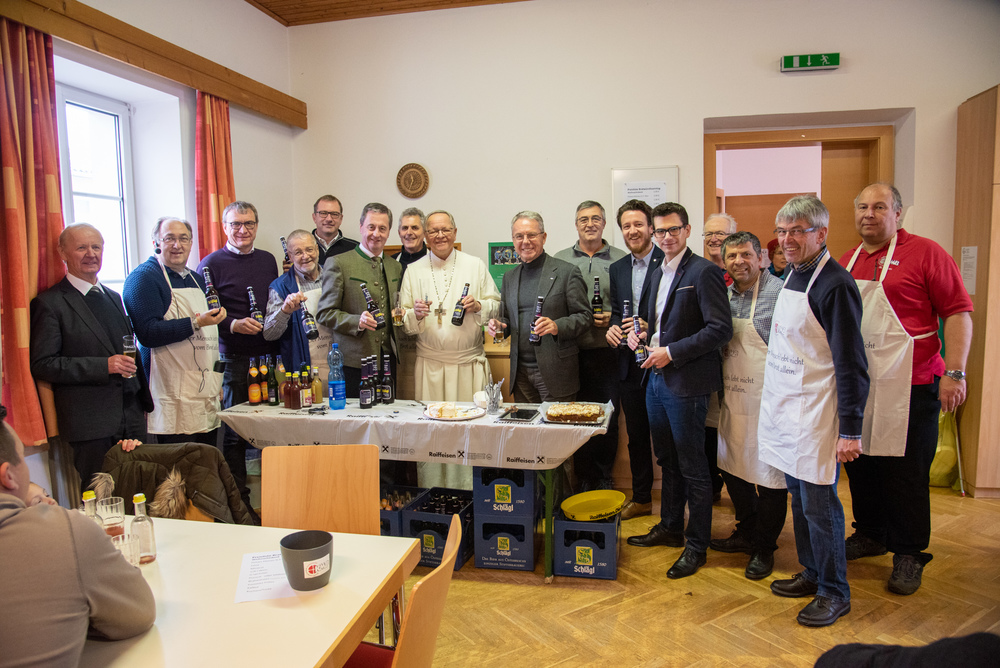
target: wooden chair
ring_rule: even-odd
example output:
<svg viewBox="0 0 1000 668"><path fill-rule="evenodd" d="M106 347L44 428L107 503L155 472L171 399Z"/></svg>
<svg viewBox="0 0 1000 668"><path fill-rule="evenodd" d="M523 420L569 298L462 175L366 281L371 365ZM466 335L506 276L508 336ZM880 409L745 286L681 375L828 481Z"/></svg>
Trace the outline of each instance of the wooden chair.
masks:
<svg viewBox="0 0 1000 668"><path fill-rule="evenodd" d="M363 641L345 664L345 668L389 667L396 668L426 668L431 666L443 612L462 536L461 522L458 515L453 515L442 559L442 563L413 586L395 650Z"/></svg>
<svg viewBox="0 0 1000 668"><path fill-rule="evenodd" d="M284 528L378 535L380 531L379 502L379 467L378 446L371 444L272 447L264 448L262 453L261 516L263 526Z"/></svg>

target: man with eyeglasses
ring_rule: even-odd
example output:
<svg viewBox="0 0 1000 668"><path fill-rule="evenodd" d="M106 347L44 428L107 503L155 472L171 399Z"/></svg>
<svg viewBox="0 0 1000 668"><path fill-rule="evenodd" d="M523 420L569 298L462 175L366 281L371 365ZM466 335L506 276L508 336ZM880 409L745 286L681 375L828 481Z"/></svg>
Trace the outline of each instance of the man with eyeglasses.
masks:
<svg viewBox="0 0 1000 668"><path fill-rule="evenodd" d="M421 210L415 207L409 207L400 214L398 234L403 248L397 253L391 256L401 264L404 276L408 266L427 255L427 245L425 241L425 215Z"/></svg>
<svg viewBox="0 0 1000 668"><path fill-rule="evenodd" d="M277 353L277 346L263 337L263 326L251 314L248 287L253 289L258 308L263 309L270 284L278 277L278 266L273 254L253 246L260 226L256 208L250 202L234 201L223 210L223 228L227 236L227 242L224 247L210 254L201 261L198 270L201 274L207 268L218 292L221 304L228 313L219 325L221 359L225 362L222 406L226 408L249 401L248 374L250 359ZM256 525L261 522L252 507L246 482L246 451L250 444L226 425L223 442L223 452L244 501Z"/></svg>
<svg viewBox="0 0 1000 668"><path fill-rule="evenodd" d="M865 309L861 326L872 371L872 386L866 407L862 457L845 464L851 491L855 532L846 542L847 560L893 552L893 569L887 588L895 594L910 595L920 587L923 568L933 557L929 552L930 528L929 470L937 449L939 411L955 411L966 399L965 368L972 335L971 302L954 259L938 243L909 233L901 227L902 199L897 189L890 184L876 183L864 188L855 200L855 221L862 243L839 259L859 284ZM944 320L944 358L937 333L939 317Z"/></svg>
<svg viewBox="0 0 1000 668"><path fill-rule="evenodd" d="M318 264L323 267L330 257L349 251L358 246L358 242L345 237L340 230L343 219L343 205L337 197L327 194L318 198L314 204L312 218L316 227L313 232L319 251Z"/></svg>
<svg viewBox="0 0 1000 668"><path fill-rule="evenodd" d="M533 403L549 401L573 401L579 389L578 337L588 330L593 320L585 283L579 268L545 253L544 246L547 237L541 215L532 211L522 211L515 215L511 224L512 241L522 263L504 275L501 288L501 301L510 323L508 328L493 317L486 328L489 335L494 337L498 329L510 338L510 384L515 401ZM543 298L541 317L534 319L537 298ZM537 345L531 345L529 338L532 328L540 338Z"/></svg>
<svg viewBox="0 0 1000 668"><path fill-rule="evenodd" d="M712 213L705 221L703 234L705 257L718 266L726 272L725 262L722 253L723 241L730 235L737 231L737 222L731 215L724 213ZM727 286L732 285L733 279L725 272L725 278Z"/></svg>
<svg viewBox="0 0 1000 668"><path fill-rule="evenodd" d="M220 409L219 394L223 376L213 368L219 359L219 324L228 316L225 307L210 311L206 300L204 280L201 275L188 269L187 264L193 244L191 225L185 220L163 216L154 226L152 232L155 254L129 274L124 284L123 297L138 341L142 364L149 380L155 408L148 418L148 432L160 443L199 442L216 446L220 420L217 414Z"/></svg>
<svg viewBox="0 0 1000 668"><path fill-rule="evenodd" d="M796 616L801 626L826 627L850 611L850 590L846 575L844 512L837 495L839 463L853 461L861 454L862 419L869 388L868 368L861 329L862 304L858 288L848 272L831 258L826 246L830 213L817 197L809 195L792 197L777 214L775 233L792 268L781 289L773 314L764 375L757 433L760 461L783 471L791 502L796 548L803 570L791 578L772 581L771 592L782 597L814 597Z"/></svg>
<svg viewBox="0 0 1000 668"><path fill-rule="evenodd" d="M426 217L426 237L431 252L409 266L402 280L400 305L404 308L404 328L407 334L416 336L415 377L415 399L422 401L472 402L474 393L483 388L487 380L488 363L484 351L483 323L497 314L500 296L483 260L455 249L457 227L451 214L446 211L434 211ZM437 486L471 489L472 467L450 464L421 463L417 464L418 482L420 487ZM464 313L462 324L456 327L451 320L460 303ZM469 287L468 295L462 296L466 283Z"/></svg>
<svg viewBox="0 0 1000 668"><path fill-rule="evenodd" d="M711 536L712 491L705 448L705 424L710 394L723 389L720 348L731 339L733 329L722 270L706 259L694 254L687 245L691 230L686 209L678 203L662 203L652 210L654 237L664 254L659 276L652 278L647 316L648 331L628 333L628 345L634 351L641 341L646 342L648 356L641 366L646 372L646 401L655 455L663 473L663 488L659 521L646 535L629 537L627 543L641 547L663 545L685 549L667 572L667 578L676 579L694 575L705 562ZM684 520L685 502L690 512L686 532Z"/></svg>
<svg viewBox="0 0 1000 668"><path fill-rule="evenodd" d="M654 476L649 422L645 398L644 373L635 362L634 354L624 341L633 327L632 317L623 318L624 301L629 301L630 314L640 314L640 325L648 326L647 318L651 282L654 277L659 281L659 268L664 256L663 251L653 243L652 208L641 200L633 199L622 205L617 212L617 221L630 254L612 264L609 271L611 320L606 336L607 343L617 349L617 378L620 383L620 403L625 416L632 483L632 497L621 510L622 520L652 514L651 492Z"/></svg>
<svg viewBox="0 0 1000 668"><path fill-rule="evenodd" d="M613 488L612 471L618 447L619 384L616 376L617 352L607 346L605 338L611 320L610 265L625 256L625 252L610 245L603 237L606 221L605 210L597 201L587 200L577 206L575 222L579 240L572 246L556 253L555 257L579 268L588 287L594 286L595 280L599 282L599 293L603 302L602 314L593 314L590 326L578 337L580 389L576 400L605 403L611 401L614 407L607 433L593 437L574 454L574 471L578 492Z"/></svg>

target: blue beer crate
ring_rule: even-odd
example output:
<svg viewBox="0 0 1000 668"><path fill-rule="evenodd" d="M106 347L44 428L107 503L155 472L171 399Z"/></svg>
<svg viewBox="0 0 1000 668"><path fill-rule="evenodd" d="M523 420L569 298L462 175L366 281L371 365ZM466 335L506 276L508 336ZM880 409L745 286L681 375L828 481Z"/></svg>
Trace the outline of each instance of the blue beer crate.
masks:
<svg viewBox="0 0 1000 668"><path fill-rule="evenodd" d="M554 559L553 574L565 576L616 580L619 549L620 525L620 513L606 520L588 521L569 521L561 514L554 521Z"/></svg>
<svg viewBox="0 0 1000 668"><path fill-rule="evenodd" d="M533 571L540 537L536 532L537 519L533 517L529 518L507 517L480 517L477 513L474 518L475 532L475 567L480 568Z"/></svg>
<svg viewBox="0 0 1000 668"><path fill-rule="evenodd" d="M416 538L420 541L421 557L418 565L432 567L440 565L452 516L436 510L426 510L432 499L440 496L453 497L459 501L461 505L457 513L460 518L463 534L455 565L456 572L472 557L474 548L472 495L471 491L435 487L427 490L402 510L402 535Z"/></svg>
<svg viewBox="0 0 1000 668"><path fill-rule="evenodd" d="M427 488L387 485L380 488L380 513L381 535L388 536L402 536L402 512L403 508L422 494ZM397 502L399 503L398 507L393 507Z"/></svg>
<svg viewBox="0 0 1000 668"><path fill-rule="evenodd" d="M540 494L541 486L538 481L537 473L531 470L484 467L473 467L473 488L474 508L477 518L485 516L527 519L534 517L540 504Z"/></svg>

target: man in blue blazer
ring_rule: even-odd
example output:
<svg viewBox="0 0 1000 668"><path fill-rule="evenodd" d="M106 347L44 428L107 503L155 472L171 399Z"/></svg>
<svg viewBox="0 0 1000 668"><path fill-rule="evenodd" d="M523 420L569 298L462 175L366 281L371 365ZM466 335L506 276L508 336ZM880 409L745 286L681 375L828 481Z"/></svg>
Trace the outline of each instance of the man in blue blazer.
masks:
<svg viewBox="0 0 1000 668"><path fill-rule="evenodd" d="M704 447L705 427L709 395L723 388L721 348L732 337L732 323L723 271L713 263L692 253L686 244L691 231L686 210L677 203L663 203L652 211L654 235L664 255L660 276L651 280L647 332L631 332L628 339L631 349L648 340L648 357L642 366L646 371L646 402L655 454L663 472L661 519L645 536L634 536L628 539L629 544L641 546L664 545L686 548L667 573L668 578L675 579L692 575L705 563L711 528L712 490ZM689 519L686 532L684 528L685 499L688 505Z"/></svg>
<svg viewBox="0 0 1000 668"><path fill-rule="evenodd" d="M646 326L651 278L655 276L659 279L659 268L664 256L663 251L653 243L652 208L641 200L633 199L622 205L617 212L617 221L630 254L613 263L609 269L609 280L611 321L606 336L608 344L618 348L617 377L620 383L621 406L625 414L630 465L632 476L632 497L621 510L622 520L651 514L651 493L653 481L653 463L650 444L650 429L645 400L644 372L635 361L635 356L625 340L632 327L632 314L639 314L642 326ZM623 306L626 299L629 303L629 317L623 318Z"/></svg>

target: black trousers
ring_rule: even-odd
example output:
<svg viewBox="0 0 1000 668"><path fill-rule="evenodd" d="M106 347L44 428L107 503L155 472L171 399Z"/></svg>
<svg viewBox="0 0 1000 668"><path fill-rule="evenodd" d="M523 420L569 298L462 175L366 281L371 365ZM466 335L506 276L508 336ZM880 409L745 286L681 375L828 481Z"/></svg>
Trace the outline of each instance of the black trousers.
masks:
<svg viewBox="0 0 1000 668"><path fill-rule="evenodd" d="M137 439L145 443L148 436L146 432L146 416L135 393L126 392L123 396L122 420L113 434L102 438L68 442L73 451L74 465L81 479L81 488L86 489L91 483L94 474L102 471L105 454L122 439ZM120 380L111 382L123 382Z"/></svg>
<svg viewBox="0 0 1000 668"><path fill-rule="evenodd" d="M738 531L748 536L755 550L771 552L777 549L777 540L783 528L787 513L787 490L783 488L775 489L752 483L729 473L724 470L720 471L734 505Z"/></svg>
<svg viewBox="0 0 1000 668"><path fill-rule="evenodd" d="M612 471L618 448L618 416L620 407L619 384L617 377L618 352L615 348L579 350L579 368L580 388L576 400L606 403L612 401L613 410L606 433L594 436L581 446L574 455L574 472L581 491L612 488Z"/></svg>
<svg viewBox="0 0 1000 668"><path fill-rule="evenodd" d="M192 434L154 434L157 444L174 444L191 442L209 445L216 447L217 445L219 428L205 432Z"/></svg>
<svg viewBox="0 0 1000 668"><path fill-rule="evenodd" d="M892 553L917 556L925 551L929 545L931 525L930 520L929 471L936 452L938 437L938 418L941 405L938 396L938 379L932 384L911 386L909 414L905 455L901 457L863 456L844 465L849 479L855 528L864 535L884 544Z"/></svg>
<svg viewBox="0 0 1000 668"><path fill-rule="evenodd" d="M260 524L260 520L253 508L250 499L250 493L247 485L246 452L250 444L226 424L223 440L223 454L241 496L255 524ZM223 379L223 409L248 401L249 397L248 382L249 356L224 354L222 358L226 363Z"/></svg>
<svg viewBox="0 0 1000 668"><path fill-rule="evenodd" d="M651 434L645 398L646 390L641 384L641 374L636 366L625 381L621 381L619 388L619 401L621 409L625 415L626 430L628 435L628 447L632 480L632 501L642 504L651 502L651 493L654 477Z"/></svg>

